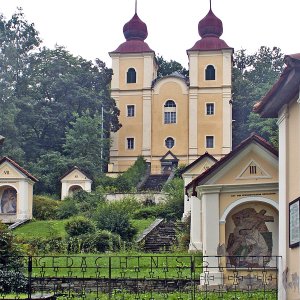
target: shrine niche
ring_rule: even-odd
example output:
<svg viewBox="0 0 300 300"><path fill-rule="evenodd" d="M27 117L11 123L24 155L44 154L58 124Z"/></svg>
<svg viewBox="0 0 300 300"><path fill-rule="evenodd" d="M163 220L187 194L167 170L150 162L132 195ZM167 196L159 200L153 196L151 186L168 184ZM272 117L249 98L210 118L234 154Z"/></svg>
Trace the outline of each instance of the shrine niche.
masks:
<svg viewBox="0 0 300 300"><path fill-rule="evenodd" d="M273 244L273 234L267 227L267 222L274 222L274 215L268 215L266 209L261 209L260 211L256 211L256 209L247 207L231 215L231 218L234 224L233 232L230 232L228 238L226 251L228 255L228 264L235 267L262 267L267 265L270 261L270 257L272 256Z"/></svg>
<svg viewBox="0 0 300 300"><path fill-rule="evenodd" d="M33 191L33 186L37 179L11 159L7 157L5 157L0 160L0 220L5 223L13 223L30 219L32 219Z"/></svg>
<svg viewBox="0 0 300 300"><path fill-rule="evenodd" d="M0 209L1 207L0 213L7 214L16 214L17 208L17 191L13 188L8 186L4 186L0 191Z"/></svg>
<svg viewBox="0 0 300 300"><path fill-rule="evenodd" d="M91 192L91 190L92 180L88 178L88 176L81 170L77 167L75 166L61 177L61 181L62 185L61 190L61 200L69 196L71 197L77 192L81 190L83 190L87 192Z"/></svg>

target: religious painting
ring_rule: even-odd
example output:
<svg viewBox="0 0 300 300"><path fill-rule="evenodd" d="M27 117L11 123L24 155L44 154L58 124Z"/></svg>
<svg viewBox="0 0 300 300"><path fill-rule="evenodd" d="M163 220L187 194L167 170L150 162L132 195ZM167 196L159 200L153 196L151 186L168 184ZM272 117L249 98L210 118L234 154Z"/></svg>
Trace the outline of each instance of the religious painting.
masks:
<svg viewBox="0 0 300 300"><path fill-rule="evenodd" d="M17 201L17 193L15 189L11 188L7 188L0 191L0 206L1 210L0 213L1 213L10 214L8 213L14 214L16 213Z"/></svg>
<svg viewBox="0 0 300 300"><path fill-rule="evenodd" d="M227 244L228 264L229 267L265 267L270 262L272 253L273 241L272 232L269 232L266 222L274 222L274 216L266 216L266 210L263 209L258 212L253 208L245 208L232 215L232 219L235 227L229 235Z"/></svg>
<svg viewBox="0 0 300 300"><path fill-rule="evenodd" d="M298 198L290 203L289 206L289 244L290 248L298 247L300 244L300 198Z"/></svg>

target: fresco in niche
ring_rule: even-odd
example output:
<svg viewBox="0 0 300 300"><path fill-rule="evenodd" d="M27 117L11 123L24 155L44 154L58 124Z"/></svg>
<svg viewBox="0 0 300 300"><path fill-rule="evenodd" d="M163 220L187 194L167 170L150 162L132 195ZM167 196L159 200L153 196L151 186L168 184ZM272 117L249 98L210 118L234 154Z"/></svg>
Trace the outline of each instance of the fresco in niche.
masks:
<svg viewBox="0 0 300 300"><path fill-rule="evenodd" d="M266 216L266 210L262 210L258 212L253 208L246 208L232 215L232 219L234 223L235 227L232 233L229 234L227 246L228 262L229 266L240 267L260 267L265 266L270 262L270 258L266 257L262 258L256 256L271 256L273 244L272 232L269 232L265 222L274 222L274 216ZM231 256L243 256L241 257L229 257Z"/></svg>
<svg viewBox="0 0 300 300"><path fill-rule="evenodd" d="M0 207L1 209L0 213L16 213L17 199L17 193L15 189L11 188L7 188L1 191L0 192L0 202L1 206Z"/></svg>

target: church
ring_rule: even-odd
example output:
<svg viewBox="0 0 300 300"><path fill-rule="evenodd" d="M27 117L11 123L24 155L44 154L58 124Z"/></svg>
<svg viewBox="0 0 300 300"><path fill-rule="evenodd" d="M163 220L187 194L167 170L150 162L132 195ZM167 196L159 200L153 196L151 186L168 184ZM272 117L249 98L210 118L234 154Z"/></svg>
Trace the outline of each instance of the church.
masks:
<svg viewBox="0 0 300 300"><path fill-rule="evenodd" d="M209 13L198 23L199 40L191 47L187 51L189 63L189 79L177 72L161 78L157 76L158 66L155 53L145 41L148 35L147 26L139 17L136 10L133 18L124 25L123 31L126 41L122 43L113 51L109 53L112 60L113 77L111 84L111 94L120 110L120 121L122 128L117 132L112 134L112 140L108 173L113 174L122 173L134 164L138 156L143 156L151 167L151 174L168 174L180 164L189 164L208 151L217 161L232 150L232 114L231 99L232 77L232 58L233 50L225 41L220 38L223 32L223 25L221 20L215 15L210 6Z"/></svg>

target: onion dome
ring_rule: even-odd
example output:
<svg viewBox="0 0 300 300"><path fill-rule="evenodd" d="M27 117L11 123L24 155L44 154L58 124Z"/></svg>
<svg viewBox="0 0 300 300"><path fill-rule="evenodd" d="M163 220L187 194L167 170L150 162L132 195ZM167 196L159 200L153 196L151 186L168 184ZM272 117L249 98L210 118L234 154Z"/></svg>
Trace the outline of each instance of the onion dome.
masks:
<svg viewBox="0 0 300 300"><path fill-rule="evenodd" d="M223 25L221 20L217 17L215 15L211 9L210 9L207 15L199 22L198 27L198 31L201 38L200 40L196 42L194 46L187 51L207 51L214 50L229 49L233 49L227 45L225 41L219 38L223 32Z"/></svg>
<svg viewBox="0 0 300 300"><path fill-rule="evenodd" d="M202 38L210 36L216 37L220 37L222 35L223 31L223 25L221 20L217 17L215 15L212 11L211 9L210 9L207 15L199 22L198 26L198 30L199 34Z"/></svg>
<svg viewBox="0 0 300 300"><path fill-rule="evenodd" d="M149 45L143 41L148 37L147 25L138 17L137 13L135 13L131 20L124 25L123 29L123 33L126 40L127 41L123 43L114 51L110 53L136 53L151 52L155 52L148 46Z"/></svg>
<svg viewBox="0 0 300 300"><path fill-rule="evenodd" d="M147 26L138 16L136 12L135 14L131 20L124 25L123 30L124 35L127 41L130 40L135 39L142 40L144 41L147 37L148 35Z"/></svg>

